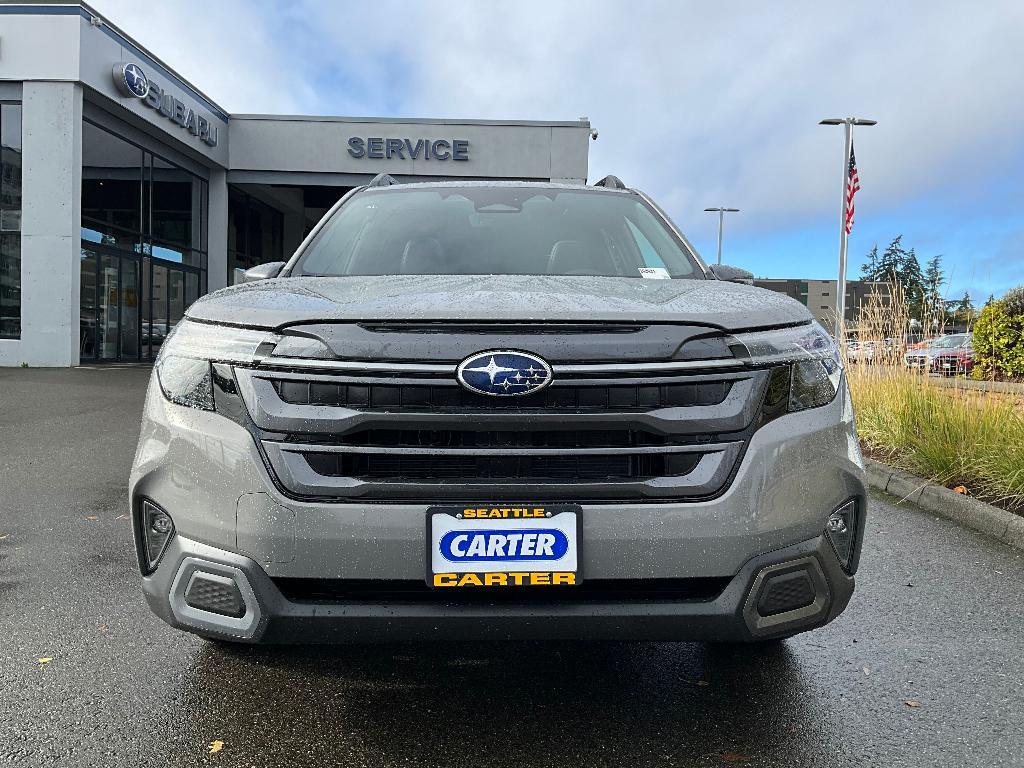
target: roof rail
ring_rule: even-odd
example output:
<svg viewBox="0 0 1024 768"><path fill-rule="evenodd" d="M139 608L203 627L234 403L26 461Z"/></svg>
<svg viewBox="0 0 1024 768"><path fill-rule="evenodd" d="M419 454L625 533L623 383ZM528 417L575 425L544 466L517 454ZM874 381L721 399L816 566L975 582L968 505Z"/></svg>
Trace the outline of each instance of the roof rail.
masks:
<svg viewBox="0 0 1024 768"><path fill-rule="evenodd" d="M367 185L367 187L386 187L398 184L399 182L393 177L385 173L378 173Z"/></svg>
<svg viewBox="0 0 1024 768"><path fill-rule="evenodd" d="M611 189L617 189L624 190L628 189L624 183L616 175L608 175L603 178L592 185L596 187L603 187Z"/></svg>

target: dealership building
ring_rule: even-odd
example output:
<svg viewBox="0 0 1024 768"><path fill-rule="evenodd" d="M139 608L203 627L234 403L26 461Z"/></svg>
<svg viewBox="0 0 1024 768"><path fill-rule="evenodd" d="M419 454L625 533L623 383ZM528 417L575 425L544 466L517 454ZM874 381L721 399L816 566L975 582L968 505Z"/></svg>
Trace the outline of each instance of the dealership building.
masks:
<svg viewBox="0 0 1024 768"><path fill-rule="evenodd" d="M585 183L591 127L586 119L564 122L459 120L231 114L85 3L0 3L0 365L69 366L87 362L152 360L167 332L200 295L237 282L245 268L286 258L330 206L347 191L384 171L401 181L448 179L550 180Z"/></svg>

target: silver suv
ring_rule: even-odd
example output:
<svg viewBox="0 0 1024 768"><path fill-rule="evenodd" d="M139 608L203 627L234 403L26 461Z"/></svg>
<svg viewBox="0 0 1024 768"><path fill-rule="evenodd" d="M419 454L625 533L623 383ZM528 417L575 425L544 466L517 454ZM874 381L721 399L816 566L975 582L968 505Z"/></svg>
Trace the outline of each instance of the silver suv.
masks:
<svg viewBox="0 0 1024 768"><path fill-rule="evenodd" d="M196 301L164 343L151 380L129 490L144 591L151 608L170 625L209 637L244 642L313 642L489 638L603 638L765 641L821 626L838 616L851 598L864 528L866 500L850 398L835 343L796 300L749 286L749 272L704 264L686 239L648 198L611 177L589 187L548 183L399 183L382 176L341 199L287 262L253 267L245 282Z"/></svg>

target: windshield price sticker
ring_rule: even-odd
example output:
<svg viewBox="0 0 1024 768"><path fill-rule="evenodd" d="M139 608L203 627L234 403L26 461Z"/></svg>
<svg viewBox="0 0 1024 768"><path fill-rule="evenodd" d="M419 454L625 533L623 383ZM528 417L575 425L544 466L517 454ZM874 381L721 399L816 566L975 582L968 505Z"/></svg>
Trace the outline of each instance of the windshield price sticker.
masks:
<svg viewBox="0 0 1024 768"><path fill-rule="evenodd" d="M639 270L641 277L649 279L672 279L665 268L657 267L641 267Z"/></svg>

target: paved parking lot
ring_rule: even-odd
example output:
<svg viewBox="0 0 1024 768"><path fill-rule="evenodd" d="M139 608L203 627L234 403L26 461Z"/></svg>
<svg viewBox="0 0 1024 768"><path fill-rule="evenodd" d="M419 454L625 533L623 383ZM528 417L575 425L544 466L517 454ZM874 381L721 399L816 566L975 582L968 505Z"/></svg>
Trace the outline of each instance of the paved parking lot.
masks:
<svg viewBox="0 0 1024 768"><path fill-rule="evenodd" d="M148 369L0 370L0 764L35 766L559 766L801 766L1024 765L1024 559L1022 553L919 511L874 498L857 592L846 613L831 625L767 651L688 644L546 644L230 649L172 630L150 615L141 596L126 510L127 480Z"/></svg>

